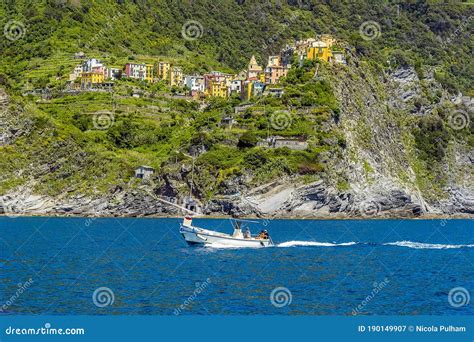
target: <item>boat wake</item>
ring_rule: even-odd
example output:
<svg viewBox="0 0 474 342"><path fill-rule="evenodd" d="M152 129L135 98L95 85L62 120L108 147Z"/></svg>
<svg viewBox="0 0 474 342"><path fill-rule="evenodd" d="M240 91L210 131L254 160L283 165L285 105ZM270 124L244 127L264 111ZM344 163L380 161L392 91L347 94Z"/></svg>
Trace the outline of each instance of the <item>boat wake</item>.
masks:
<svg viewBox="0 0 474 342"><path fill-rule="evenodd" d="M382 246L394 246L411 248L418 249L445 249L468 248L473 248L474 244L461 244L457 245L451 244L438 244L424 243L409 241L402 241L390 242L381 244L375 243L354 242L334 243L329 242L307 241L288 241L275 245L275 247L331 247L348 246L359 245Z"/></svg>
<svg viewBox="0 0 474 342"><path fill-rule="evenodd" d="M289 241L277 244L273 247L285 248L294 247L339 247L359 245L378 246L394 246L418 249L447 249L470 248L474 248L474 244L436 244L408 241L400 241L384 243L354 242L355 241L338 243L332 242L306 241ZM239 247L216 243L214 244L209 244L205 245L206 248L225 249L256 248L260 247Z"/></svg>
<svg viewBox="0 0 474 342"><path fill-rule="evenodd" d="M345 246L349 246L358 244L357 242L335 243L324 242L310 241L290 241L282 243L276 245L276 247L298 247L303 246L303 247L307 246L326 247Z"/></svg>
<svg viewBox="0 0 474 342"><path fill-rule="evenodd" d="M395 242L391 242L383 244L386 245L405 247L417 249L447 249L466 248L470 248L474 247L474 244L461 244L457 245L447 244L436 244L424 243L408 241L399 241Z"/></svg>

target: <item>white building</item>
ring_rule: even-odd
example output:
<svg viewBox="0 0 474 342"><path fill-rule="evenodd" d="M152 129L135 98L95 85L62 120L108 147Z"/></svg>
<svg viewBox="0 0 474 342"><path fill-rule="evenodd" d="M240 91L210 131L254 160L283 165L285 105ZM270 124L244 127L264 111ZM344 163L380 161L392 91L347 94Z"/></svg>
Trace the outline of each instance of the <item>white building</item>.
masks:
<svg viewBox="0 0 474 342"><path fill-rule="evenodd" d="M230 91L231 94L235 93L240 95L242 92L242 81L240 80L232 80L229 87Z"/></svg>
<svg viewBox="0 0 474 342"><path fill-rule="evenodd" d="M272 148L281 148L286 147L292 150L305 150L308 148L308 144L305 139L297 138L286 138L278 136L272 136L263 141L257 142L257 146L261 147Z"/></svg>
<svg viewBox="0 0 474 342"><path fill-rule="evenodd" d="M149 179L153 174L155 170L152 167L148 166L141 166L136 169L135 170L135 177L141 179Z"/></svg>
<svg viewBox="0 0 474 342"><path fill-rule="evenodd" d="M105 79L113 80L117 80L120 79L121 75L121 70L118 68L111 68L107 67L105 70Z"/></svg>
<svg viewBox="0 0 474 342"><path fill-rule="evenodd" d="M94 58L90 58L92 59L89 59L82 64L83 70L83 72L89 72L98 70L104 68L104 65L98 60Z"/></svg>
<svg viewBox="0 0 474 342"><path fill-rule="evenodd" d="M80 77L84 69L82 64L78 64L74 69L73 74L72 72L69 76L69 80L71 81L75 81L78 77Z"/></svg>
<svg viewBox="0 0 474 342"><path fill-rule="evenodd" d="M187 75L186 77L185 75L185 86L189 89L191 93L196 93L200 92L203 93L205 89L205 84L204 77L202 76Z"/></svg>

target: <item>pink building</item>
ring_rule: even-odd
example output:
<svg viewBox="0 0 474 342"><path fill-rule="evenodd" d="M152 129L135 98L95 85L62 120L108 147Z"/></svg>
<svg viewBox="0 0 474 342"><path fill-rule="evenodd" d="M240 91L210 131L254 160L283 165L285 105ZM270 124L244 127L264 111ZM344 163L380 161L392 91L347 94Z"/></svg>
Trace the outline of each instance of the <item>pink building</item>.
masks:
<svg viewBox="0 0 474 342"><path fill-rule="evenodd" d="M142 80L146 80L146 64L127 63L125 66L125 73L126 77Z"/></svg>

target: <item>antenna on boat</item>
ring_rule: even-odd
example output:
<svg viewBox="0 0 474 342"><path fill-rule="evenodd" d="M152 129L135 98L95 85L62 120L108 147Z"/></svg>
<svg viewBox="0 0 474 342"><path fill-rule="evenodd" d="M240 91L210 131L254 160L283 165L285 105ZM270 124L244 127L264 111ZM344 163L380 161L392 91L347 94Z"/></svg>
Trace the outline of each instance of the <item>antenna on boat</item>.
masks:
<svg viewBox="0 0 474 342"><path fill-rule="evenodd" d="M253 223L260 224L261 222L253 220L242 219L232 218L230 219L238 222L251 223Z"/></svg>
<svg viewBox="0 0 474 342"><path fill-rule="evenodd" d="M155 199L164 203L172 206L182 210L194 216L197 216L202 215L197 212L189 209L176 203L171 202L161 198L157 196L153 193L147 190L145 190L149 195Z"/></svg>

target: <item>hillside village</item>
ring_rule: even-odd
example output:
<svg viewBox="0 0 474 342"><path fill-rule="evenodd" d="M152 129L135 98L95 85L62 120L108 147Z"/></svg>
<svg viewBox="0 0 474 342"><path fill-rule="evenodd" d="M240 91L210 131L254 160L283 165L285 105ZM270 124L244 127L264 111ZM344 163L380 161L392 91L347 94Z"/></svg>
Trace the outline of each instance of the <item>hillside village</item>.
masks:
<svg viewBox="0 0 474 342"><path fill-rule="evenodd" d="M322 35L317 38L311 38L297 41L292 45L288 45L282 49L278 55L269 56L265 68L258 64L256 57L252 56L246 69L235 75L218 71L214 71L201 75L196 74L184 75L182 68L167 61L160 61L153 64L139 63L126 63L123 68L107 66L99 60L94 58L86 59L85 54L81 52L76 54L75 58L86 60L76 66L69 76L68 89L85 90L98 89L102 88L109 89L114 86L114 81L121 79L131 79L153 83L163 81L169 86L184 89L187 95L197 99L208 97L214 97L227 98L231 96L238 96L244 101L263 94L273 95L278 97L282 95L283 89L276 86L283 77L287 76L288 71L291 67L292 62L301 63L305 60L318 60L330 63L346 63L344 53L335 48L335 39L329 35Z"/></svg>

